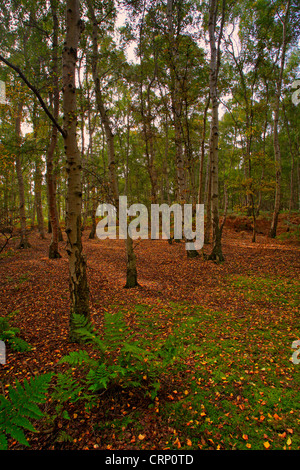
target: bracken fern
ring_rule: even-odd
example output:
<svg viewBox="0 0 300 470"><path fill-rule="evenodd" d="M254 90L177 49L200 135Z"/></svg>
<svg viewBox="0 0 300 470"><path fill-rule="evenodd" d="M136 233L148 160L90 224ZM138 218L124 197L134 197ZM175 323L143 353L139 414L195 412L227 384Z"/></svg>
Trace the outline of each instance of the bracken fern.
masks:
<svg viewBox="0 0 300 470"><path fill-rule="evenodd" d="M151 398L155 397L160 385L160 379L166 368L173 363L178 351L172 340L168 339L152 348L140 344L134 338L134 334L129 331L121 312L116 314L107 313L105 317L103 338L100 338L95 328L80 315L75 315L75 322L79 328L74 332L83 343L91 343L101 354L100 360L94 360L85 350L74 351L62 358L61 362L67 363L73 367L83 366L87 367L86 382L89 391L95 393L115 384L122 387L143 387Z"/></svg>
<svg viewBox="0 0 300 470"><path fill-rule="evenodd" d="M16 440L21 444L28 446L29 444L25 436L24 429L32 432L36 431L31 420L37 420L44 416L38 405L45 401L52 374L50 373L31 378L29 382L25 379L22 386L19 381L16 382L15 387L10 389L8 398L0 394L0 450L7 450L7 435Z"/></svg>

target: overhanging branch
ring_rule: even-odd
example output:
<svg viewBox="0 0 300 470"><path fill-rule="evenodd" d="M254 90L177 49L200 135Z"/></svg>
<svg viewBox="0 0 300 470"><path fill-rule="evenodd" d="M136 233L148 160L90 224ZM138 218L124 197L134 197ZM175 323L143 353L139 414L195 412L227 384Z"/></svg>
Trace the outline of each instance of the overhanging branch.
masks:
<svg viewBox="0 0 300 470"><path fill-rule="evenodd" d="M0 60L15 71L25 83L28 87L35 94L39 101L43 109L52 122L57 128L58 130L64 138L66 137L66 133L62 128L49 110L47 106L38 91L28 80L20 69L20 68L16 66L2 56L0 54Z"/></svg>

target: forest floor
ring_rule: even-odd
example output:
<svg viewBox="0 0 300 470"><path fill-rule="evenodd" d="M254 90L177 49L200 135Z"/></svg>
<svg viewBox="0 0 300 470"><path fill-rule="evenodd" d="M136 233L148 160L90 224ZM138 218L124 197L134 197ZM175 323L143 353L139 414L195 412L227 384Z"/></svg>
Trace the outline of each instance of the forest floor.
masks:
<svg viewBox="0 0 300 470"><path fill-rule="evenodd" d="M199 257L187 259L184 243L146 240L136 242L138 277L139 286L133 289L124 289L126 274L124 240L88 240L88 231L83 232L84 250L87 256L87 269L90 291L92 322L101 334L105 314L123 312L126 323L149 348L157 349L160 341L170 336L177 341L181 356L155 379L160 388L151 398L143 386L125 388L109 386L98 394L98 400L87 406L85 400L65 402L60 409L50 395L41 408L45 416L34 423L37 432L25 432L32 450L133 449L300 449L300 365L292 361L292 343L300 338L299 308L300 304L300 242L288 233L285 217L281 215L278 240L267 237L269 221L261 219L256 243L251 242L251 231L243 218L228 218L223 235L224 262L220 264ZM17 250L17 239L11 241L0 257L0 315L8 317L12 326L20 329L19 336L31 345L30 351L18 352L7 346L6 365L0 365L0 383L4 394L8 395L16 380L21 382L39 374L63 371L66 365L58 362L64 355L83 347L68 341L69 294L68 287L68 262L64 242L60 242L61 260L48 260L49 233L43 241L34 230L30 235L31 249ZM9 438L9 449L17 450L26 448L15 439ZM209 254L208 245L203 248Z"/></svg>

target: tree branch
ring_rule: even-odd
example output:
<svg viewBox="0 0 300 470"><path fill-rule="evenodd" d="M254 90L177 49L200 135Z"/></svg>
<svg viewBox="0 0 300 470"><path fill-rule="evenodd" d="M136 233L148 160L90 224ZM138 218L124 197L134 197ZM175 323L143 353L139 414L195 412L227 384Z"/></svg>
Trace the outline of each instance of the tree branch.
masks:
<svg viewBox="0 0 300 470"><path fill-rule="evenodd" d="M28 87L30 89L31 89L38 99L43 109L47 115L56 127L63 137L65 137L66 133L59 124L51 113L47 107L47 106L36 88L30 83L22 72L19 67L16 66L10 62L1 55L0 56L0 60L15 71L25 83Z"/></svg>

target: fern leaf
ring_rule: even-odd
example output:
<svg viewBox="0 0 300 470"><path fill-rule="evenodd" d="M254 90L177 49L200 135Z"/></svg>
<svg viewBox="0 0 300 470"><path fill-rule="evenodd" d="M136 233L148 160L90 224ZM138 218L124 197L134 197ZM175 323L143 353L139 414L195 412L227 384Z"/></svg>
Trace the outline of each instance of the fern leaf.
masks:
<svg viewBox="0 0 300 470"><path fill-rule="evenodd" d="M4 433L0 433L0 450L7 450L8 446L7 439Z"/></svg>
<svg viewBox="0 0 300 470"><path fill-rule="evenodd" d="M33 432L35 432L35 429L31 422L26 417L22 416L16 416L12 418L13 425L14 424L18 426L18 427L22 427L27 430Z"/></svg>
<svg viewBox="0 0 300 470"><path fill-rule="evenodd" d="M27 446L29 446L29 444L23 431L20 427L16 426L11 426L9 432L9 433L13 439L15 439L21 444Z"/></svg>
<svg viewBox="0 0 300 470"><path fill-rule="evenodd" d="M29 445L23 430L34 431L34 428L29 419L36 419L42 417L43 415L37 404L43 403L46 397L46 394L52 375L51 373L31 378L30 382L24 380L23 388L19 381L16 381L15 388L11 388L9 392L9 397L0 397L0 426L4 433L0 435L0 448L5 447L6 445L6 435L8 435L15 439L20 443L27 446Z"/></svg>
<svg viewBox="0 0 300 470"><path fill-rule="evenodd" d="M91 359L87 351L83 350L78 350L80 351L73 351L71 352L67 355L61 358L59 362L62 363L67 363L73 366L81 365L84 363L90 363Z"/></svg>

